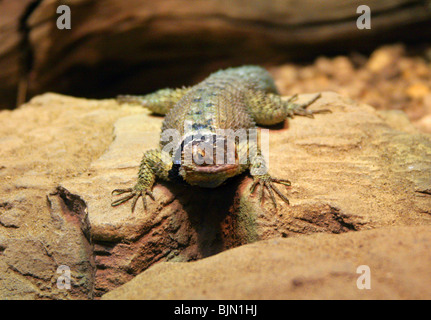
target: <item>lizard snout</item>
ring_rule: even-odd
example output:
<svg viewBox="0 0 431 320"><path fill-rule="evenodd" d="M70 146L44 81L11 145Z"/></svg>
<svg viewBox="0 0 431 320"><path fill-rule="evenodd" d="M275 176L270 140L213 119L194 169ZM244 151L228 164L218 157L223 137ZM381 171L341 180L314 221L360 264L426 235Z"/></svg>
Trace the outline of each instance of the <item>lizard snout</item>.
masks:
<svg viewBox="0 0 431 320"><path fill-rule="evenodd" d="M180 173L186 182L192 185L197 185L203 187L216 187L229 178L237 174L239 167L237 153L235 147L228 148L223 137L218 137L214 135L212 139L199 139L191 141L183 147L182 162ZM233 154L229 156L228 151Z"/></svg>

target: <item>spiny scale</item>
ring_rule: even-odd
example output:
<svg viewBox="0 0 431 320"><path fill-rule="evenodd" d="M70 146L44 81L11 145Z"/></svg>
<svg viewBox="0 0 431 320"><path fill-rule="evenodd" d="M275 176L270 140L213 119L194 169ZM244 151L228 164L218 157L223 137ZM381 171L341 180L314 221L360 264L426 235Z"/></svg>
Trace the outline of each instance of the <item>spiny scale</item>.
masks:
<svg viewBox="0 0 431 320"><path fill-rule="evenodd" d="M233 68L211 74L207 79L191 88L166 115L162 130L170 128L179 130L181 134L184 134L184 124L186 120L193 124L193 129L207 129L213 131L217 129L231 129L250 128L255 127L255 123L246 104L246 93L250 90L265 90L271 92L277 92L272 79L265 69L258 67L249 66L251 67Z"/></svg>

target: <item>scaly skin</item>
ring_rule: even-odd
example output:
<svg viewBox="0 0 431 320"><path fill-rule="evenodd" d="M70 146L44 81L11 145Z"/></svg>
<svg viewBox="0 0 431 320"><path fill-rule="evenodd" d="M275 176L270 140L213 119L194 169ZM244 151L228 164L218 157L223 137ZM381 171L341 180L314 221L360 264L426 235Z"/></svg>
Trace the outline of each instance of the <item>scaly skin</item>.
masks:
<svg viewBox="0 0 431 320"><path fill-rule="evenodd" d="M274 125L296 115L312 117L313 113L323 113L329 110L310 111L305 109L321 95L318 95L306 104L294 104L295 96L284 102L279 95L272 78L266 70L257 66L244 66L219 71L212 74L202 82L190 88L172 89L163 89L144 96L120 96L116 99L121 103L129 103L141 105L158 114L166 115L161 130L177 129L184 142L182 146L178 146L177 152L184 152L186 146L193 145L193 155L205 157L206 152L202 148L202 143L194 137L188 145L186 136L207 133L212 134L214 139L219 136L216 133L218 129L254 129L258 125ZM250 189L252 194L259 185L260 201L264 199L264 190L266 189L276 207L275 193L288 204L290 200L273 184L277 183L289 186L290 182L285 179L276 179L271 177L265 169L263 174L261 169L266 167L263 157L258 146L246 146L239 144L235 146L237 157L234 164L210 165L199 165L194 162L187 164L182 161L174 163L171 156L162 149L170 142L161 140L159 149L147 151L144 155L139 170L137 183L133 188L113 190L114 195L127 194L112 203L113 207L132 199L132 213L140 196L146 210L146 194L154 200L151 190L157 178L165 180L176 180L203 187L217 187L229 178L249 170L254 180ZM238 156L247 155L247 149L250 154L245 163L239 163Z"/></svg>

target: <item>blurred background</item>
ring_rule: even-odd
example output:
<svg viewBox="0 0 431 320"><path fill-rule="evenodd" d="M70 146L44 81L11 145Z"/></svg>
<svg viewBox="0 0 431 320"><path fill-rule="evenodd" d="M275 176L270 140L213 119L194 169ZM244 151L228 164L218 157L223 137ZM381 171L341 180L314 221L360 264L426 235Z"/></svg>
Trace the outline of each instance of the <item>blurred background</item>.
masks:
<svg viewBox="0 0 431 320"><path fill-rule="evenodd" d="M372 0L364 1L324 0L63 0L0 0L0 109L12 109L34 96L48 91L89 98L110 98L120 94L143 94L165 87L175 87L194 84L220 68L249 64L258 64L268 68L274 76L282 94L302 93L333 90L381 109L403 109L416 126L425 132L431 132L431 0ZM60 15L56 12L59 5L68 5L71 10L71 29L58 30L56 22ZM357 19L362 15L356 11L359 5L367 5L371 11L371 29L357 29Z"/></svg>

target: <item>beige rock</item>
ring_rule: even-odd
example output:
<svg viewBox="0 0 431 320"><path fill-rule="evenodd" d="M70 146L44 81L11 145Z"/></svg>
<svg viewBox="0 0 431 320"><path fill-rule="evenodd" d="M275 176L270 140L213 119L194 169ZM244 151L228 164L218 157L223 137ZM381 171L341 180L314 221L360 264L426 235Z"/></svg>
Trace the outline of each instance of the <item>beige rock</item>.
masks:
<svg viewBox="0 0 431 320"><path fill-rule="evenodd" d="M195 262L183 263L164 262L153 266L126 284L104 295L101 299L267 299L431 299L431 253L430 249L431 237L431 226L424 227L396 227L348 233L340 235L318 234L287 239L272 239L242 246ZM365 273L357 268L364 265L370 268L370 289L359 289L357 283L366 284L365 280L359 279Z"/></svg>
<svg viewBox="0 0 431 320"><path fill-rule="evenodd" d="M330 108L333 113L316 115L314 119L298 117L270 130L270 172L274 177L287 178L292 181L291 189L282 189L291 201L290 207L279 200L276 210L268 200L261 207L254 196L249 197L250 177L243 175L214 190L186 187L170 183L157 183L154 188L155 202L150 200L148 211L144 212L141 201L132 215L129 203L113 208L111 192L113 188L130 187L134 182L143 151L157 146L162 118L153 116L141 108L117 104L112 100L88 100L49 94L35 98L28 104L12 112L6 110L0 114L0 297L15 298L89 298L101 295L125 283L157 262L170 261L187 261L201 259L244 244L261 240L318 233L334 234L393 226L430 225L431 221L431 140L429 135L419 133L401 112L378 112L369 106L360 104L327 91L311 108L316 109ZM55 286L58 266L63 264L71 266L73 290L63 292ZM28 254L20 250L20 244L31 243ZM37 263L31 263L32 251L41 256ZM396 251L389 251L393 258L397 260ZM311 95L302 95L301 100L307 100ZM306 241L320 241L318 237ZM311 257L307 264L314 265Z"/></svg>
<svg viewBox="0 0 431 320"><path fill-rule="evenodd" d="M406 90L407 95L412 98L422 98L429 94L430 92L430 90L428 86L423 83L416 83L414 84L409 86Z"/></svg>
<svg viewBox="0 0 431 320"><path fill-rule="evenodd" d="M424 117L417 121L415 123L416 126L423 131L428 133L431 134L431 115L427 115L429 116Z"/></svg>
<svg viewBox="0 0 431 320"><path fill-rule="evenodd" d="M431 128L425 118L431 114L431 96L429 88L431 87L431 66L425 54L411 54L407 48L401 44L393 44L379 47L368 57L358 54L351 54L348 58L341 56L330 58L324 56L316 58L313 64L304 65L290 64L278 66L271 69L280 90L284 95L291 95L297 93L333 91L357 101L370 105L379 110L403 110L416 127L424 132L431 133Z"/></svg>
<svg viewBox="0 0 431 320"><path fill-rule="evenodd" d="M111 141L111 128L115 118L133 113L133 108L126 109L120 108L112 101L77 103L84 100L53 94L47 94L34 99L28 104L14 111L0 111L0 299L87 299L94 296L94 279L95 269L93 253L93 245L90 238L86 209L79 197L69 194L67 190L57 189L58 182L86 171L93 160L97 159ZM69 266L71 273L71 290L59 289L56 284L61 273L57 272L60 265Z"/></svg>
<svg viewBox="0 0 431 320"><path fill-rule="evenodd" d="M391 65L393 66L395 62L404 54L404 47L401 45L397 45L393 46L384 46L374 51L370 57L369 61L367 62L366 67L373 72L377 72L375 73L386 71L387 73Z"/></svg>

